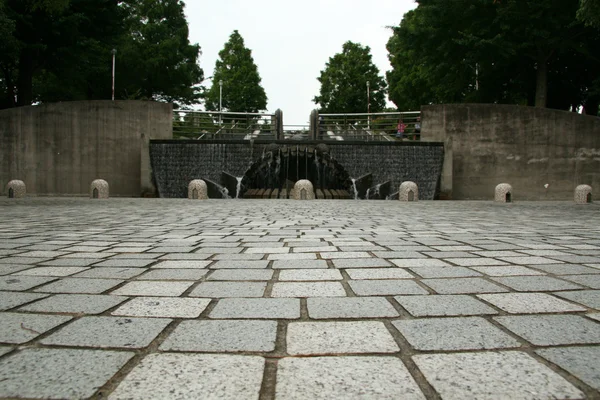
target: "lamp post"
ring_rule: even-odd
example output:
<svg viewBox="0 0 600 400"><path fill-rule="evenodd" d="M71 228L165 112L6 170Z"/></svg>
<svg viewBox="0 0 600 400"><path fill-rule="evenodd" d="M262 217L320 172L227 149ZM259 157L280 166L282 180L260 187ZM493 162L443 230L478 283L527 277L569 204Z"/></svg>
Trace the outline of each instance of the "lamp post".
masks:
<svg viewBox="0 0 600 400"><path fill-rule="evenodd" d="M115 62L117 50L116 49L112 49L112 94L112 101L116 100L115 99Z"/></svg>
<svg viewBox="0 0 600 400"><path fill-rule="evenodd" d="M368 81L366 82L367 90L367 113L370 114L370 81ZM370 129L370 120L371 116L369 114L368 116L368 129Z"/></svg>
<svg viewBox="0 0 600 400"><path fill-rule="evenodd" d="M221 80L219 80L219 125L221 125L222 121L222 97L223 81Z"/></svg>

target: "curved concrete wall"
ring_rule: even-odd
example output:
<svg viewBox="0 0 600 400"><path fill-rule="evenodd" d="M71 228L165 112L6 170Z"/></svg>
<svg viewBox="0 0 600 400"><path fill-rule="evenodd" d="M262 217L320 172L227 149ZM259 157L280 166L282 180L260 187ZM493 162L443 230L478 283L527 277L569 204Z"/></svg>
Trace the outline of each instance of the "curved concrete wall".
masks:
<svg viewBox="0 0 600 400"><path fill-rule="evenodd" d="M138 196L153 192L149 159L149 139L168 139L172 137L172 104L138 101L83 101L47 104L43 105L0 110L0 192L4 192L6 183L12 179L20 179L26 183L28 195L88 195L90 183L98 177L109 182L111 196Z"/></svg>
<svg viewBox="0 0 600 400"><path fill-rule="evenodd" d="M469 104L422 106L422 140L445 143L445 154L441 185L441 198L464 199L492 199L496 184L506 182L514 186L514 200L572 200L575 187L580 184L588 184L600 192L600 118L556 110L507 105Z"/></svg>

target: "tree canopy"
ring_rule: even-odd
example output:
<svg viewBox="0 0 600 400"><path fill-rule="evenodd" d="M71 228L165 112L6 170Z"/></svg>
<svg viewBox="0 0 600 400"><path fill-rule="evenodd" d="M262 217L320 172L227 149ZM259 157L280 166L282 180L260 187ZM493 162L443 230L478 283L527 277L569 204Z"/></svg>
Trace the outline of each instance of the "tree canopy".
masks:
<svg viewBox="0 0 600 400"><path fill-rule="evenodd" d="M206 94L206 109L212 111L219 110L220 88L219 82L222 81L222 111L241 112L259 112L267 109L267 96L264 89L261 85L261 79L250 49L245 47L244 40L236 29L219 53L219 58L216 63L212 80L213 84Z"/></svg>
<svg viewBox="0 0 600 400"><path fill-rule="evenodd" d="M381 112L385 107L386 83L383 77L379 75L379 70L373 63L369 47L348 41L343 46L342 52L331 57L317 79L321 83L320 94L314 97L313 101L318 104L321 111L325 113L365 113L369 108L371 112ZM367 96L367 89L370 94Z"/></svg>
<svg viewBox="0 0 600 400"><path fill-rule="evenodd" d="M390 98L400 109L417 109L422 104L449 102L479 102L524 104L563 109L575 109L583 105L594 114L598 111L600 63L600 31L577 20L578 2L547 0L417 0L419 6L405 15L400 25L393 28L393 34L388 43L389 58L393 68L387 75L390 88Z"/></svg>
<svg viewBox="0 0 600 400"><path fill-rule="evenodd" d="M183 11L184 5L181 0L0 0L0 33L5 40L0 45L0 108L55 101L101 99L111 99L111 84L112 50L117 49L116 98L150 99L188 103L195 102L198 97L197 85L202 81L202 71L198 65L199 46L189 44L187 24Z"/></svg>

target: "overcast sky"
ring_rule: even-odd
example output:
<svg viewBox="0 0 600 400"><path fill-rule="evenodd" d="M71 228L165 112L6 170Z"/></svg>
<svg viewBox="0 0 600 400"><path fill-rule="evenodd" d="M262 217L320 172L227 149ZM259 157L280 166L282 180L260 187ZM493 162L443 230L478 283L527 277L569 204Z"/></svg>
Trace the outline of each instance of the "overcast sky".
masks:
<svg viewBox="0 0 600 400"><path fill-rule="evenodd" d="M262 80L262 84L268 97L268 112L274 112L278 107L284 111L284 124L308 124L309 112L316 107L312 99L319 91L320 87L317 79L329 58L342 50L342 44L348 40L370 46L374 61L383 75L390 67L385 46L392 32L387 26L398 25L405 13L416 6L413 0L306 0L302 1L278 0L227 0L206 2L198 0L186 0L186 14L189 25L191 43L198 43L202 49L200 64L207 78L212 76L218 54L233 31L237 29L245 40L245 45L250 49ZM207 87L213 83L205 80Z"/></svg>

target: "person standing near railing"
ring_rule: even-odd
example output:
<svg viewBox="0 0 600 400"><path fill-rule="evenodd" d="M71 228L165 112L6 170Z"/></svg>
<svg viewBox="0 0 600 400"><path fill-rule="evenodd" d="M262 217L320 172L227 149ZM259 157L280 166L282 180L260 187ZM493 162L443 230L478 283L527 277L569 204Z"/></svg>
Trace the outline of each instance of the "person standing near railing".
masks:
<svg viewBox="0 0 600 400"><path fill-rule="evenodd" d="M413 138L413 140L415 140L417 139L417 135L420 135L421 129L420 117L417 117L416 120L414 127L414 130L415 134Z"/></svg>
<svg viewBox="0 0 600 400"><path fill-rule="evenodd" d="M397 131L396 137L401 139L402 141L406 126L403 122L402 118L400 118L398 122Z"/></svg>

